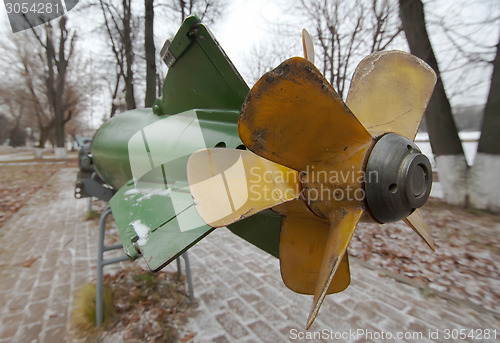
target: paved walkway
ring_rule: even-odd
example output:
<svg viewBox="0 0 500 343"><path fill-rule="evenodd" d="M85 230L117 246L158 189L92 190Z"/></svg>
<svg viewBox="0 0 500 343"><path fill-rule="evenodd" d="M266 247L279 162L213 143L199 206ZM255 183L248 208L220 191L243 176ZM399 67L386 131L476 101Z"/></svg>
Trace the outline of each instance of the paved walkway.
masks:
<svg viewBox="0 0 500 343"><path fill-rule="evenodd" d="M195 334L191 342L266 342L311 341L306 338L315 336L314 341L362 342L447 341L462 333L473 334L464 340L474 342L495 341L500 335L500 322L492 314L459 301L450 301L436 296L424 297L427 291L397 281L384 272L373 270L356 261L351 264L352 282L347 291L327 298L316 321L307 334L304 328L312 297L299 295L288 290L280 280L279 261L235 236L225 229L218 229L189 251L193 276L195 296L199 304L180 336L191 332ZM74 292L80 285L95 280L97 229L95 222L85 222L83 218L87 207L87 201L73 199L73 185L76 169L61 169L0 231L3 249L0 253L0 342L65 342L69 330L71 307ZM496 329L497 336L493 337L491 331Z"/></svg>

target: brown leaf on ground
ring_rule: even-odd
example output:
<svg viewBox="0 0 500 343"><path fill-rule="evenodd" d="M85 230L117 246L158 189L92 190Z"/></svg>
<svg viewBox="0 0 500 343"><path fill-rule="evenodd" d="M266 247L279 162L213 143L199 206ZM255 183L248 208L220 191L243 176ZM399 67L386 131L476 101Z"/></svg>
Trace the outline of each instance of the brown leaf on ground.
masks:
<svg viewBox="0 0 500 343"><path fill-rule="evenodd" d="M62 163L50 163L45 160L36 160L32 159L27 161L17 161L12 164L14 162L0 162L0 228L6 222L30 199L33 194L45 185L52 175L54 175L60 168L76 167L76 159L69 159ZM22 164L25 163L36 163L41 162L38 164ZM76 168L75 170L75 179L76 177Z"/></svg>
<svg viewBox="0 0 500 343"><path fill-rule="evenodd" d="M195 333L189 333L187 334L183 337L181 338L181 342L187 342L195 336Z"/></svg>
<svg viewBox="0 0 500 343"><path fill-rule="evenodd" d="M467 300L496 312L500 301L500 217L482 212L473 212L447 205L432 198L421 211L435 241L436 247L435 253L408 227L402 221L383 225L360 223L350 244L349 254L378 267L401 274L421 282L428 287Z"/></svg>
<svg viewBox="0 0 500 343"><path fill-rule="evenodd" d="M145 341L150 342L175 342L179 340L177 328L182 325L184 315L188 315L191 309L197 305L189 302L185 280L178 277L177 273L165 272L161 271L157 273L147 272L136 265L119 271L112 275L105 275L104 284L112 288L114 292L113 299L116 314L102 334L101 340L106 342L108 338L112 341L118 337L125 342Z"/></svg>
<svg viewBox="0 0 500 343"><path fill-rule="evenodd" d="M25 261L21 264L22 266L23 267L28 268L40 258L40 256L37 257L33 258L32 258Z"/></svg>

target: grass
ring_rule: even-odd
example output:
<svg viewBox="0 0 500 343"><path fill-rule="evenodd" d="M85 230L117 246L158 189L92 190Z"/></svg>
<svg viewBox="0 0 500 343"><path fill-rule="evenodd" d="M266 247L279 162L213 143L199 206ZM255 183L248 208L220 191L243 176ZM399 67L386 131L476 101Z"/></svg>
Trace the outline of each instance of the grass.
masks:
<svg viewBox="0 0 500 343"><path fill-rule="evenodd" d="M96 291L96 284L92 283L89 283L84 285L76 291L71 321L72 320L72 325L80 331L80 332L91 333L95 332ZM113 302L113 291L110 287L105 285L103 288L103 326L106 326L114 316L115 314Z"/></svg>
<svg viewBox="0 0 500 343"><path fill-rule="evenodd" d="M85 221L93 220L100 217L100 212L93 210L89 211L88 210L85 214Z"/></svg>
<svg viewBox="0 0 500 343"><path fill-rule="evenodd" d="M95 328L95 284L91 283L84 285L75 293L74 308L71 318L72 332L76 339L84 338L86 342L99 342L108 337L125 341L131 340L135 341L176 342L182 341L179 337L177 326L187 321L191 305L186 294L184 278L178 278L176 273L159 272L155 274L144 270L137 265L133 265L111 274L104 275L104 292L103 297L104 319L102 328Z"/></svg>

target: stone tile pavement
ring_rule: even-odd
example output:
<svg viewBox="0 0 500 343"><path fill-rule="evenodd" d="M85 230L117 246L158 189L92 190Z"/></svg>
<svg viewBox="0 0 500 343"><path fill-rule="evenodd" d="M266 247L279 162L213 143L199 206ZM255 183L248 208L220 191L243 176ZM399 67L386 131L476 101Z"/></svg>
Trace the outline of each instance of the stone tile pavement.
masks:
<svg viewBox="0 0 500 343"><path fill-rule="evenodd" d="M345 292L327 298L317 320L306 334L305 323L313 297L296 294L288 290L280 280L279 261L223 229L219 229L189 250L197 306L181 334L194 333L191 342L284 342L289 341L384 342L459 341L453 337L464 333L473 334L464 340L472 342L495 341L500 337L500 321L492 314L459 301L451 301L435 296L424 296L428 291L397 281L386 273L369 268L357 261L351 262L352 284ZM72 198L76 169L60 169L0 231L3 248L0 253L0 342L68 342L73 293L80 285L95 280L97 241L97 223L83 221L88 202ZM497 329L495 338L491 332L487 338L487 330Z"/></svg>
<svg viewBox="0 0 500 343"><path fill-rule="evenodd" d="M237 238L225 229L218 229L190 250L190 256L195 287L195 295L199 302L199 315L191 318L186 328L196 333L195 342L265 342L312 341L298 337L318 337L313 341L364 342L368 341L401 342L451 341L446 337L473 330L496 329L500 339L500 320L490 313L474 308L459 300L451 301L435 296L424 297L429 290L422 290L411 285L399 282L384 272L367 268L363 262L351 259L351 284L346 291L327 297L315 322L306 335L305 324L312 301L312 296L299 295L288 290L281 280L278 260ZM491 333L489 340L484 338L479 341L496 341ZM470 338L463 341L478 341ZM396 339L402 334L403 339Z"/></svg>

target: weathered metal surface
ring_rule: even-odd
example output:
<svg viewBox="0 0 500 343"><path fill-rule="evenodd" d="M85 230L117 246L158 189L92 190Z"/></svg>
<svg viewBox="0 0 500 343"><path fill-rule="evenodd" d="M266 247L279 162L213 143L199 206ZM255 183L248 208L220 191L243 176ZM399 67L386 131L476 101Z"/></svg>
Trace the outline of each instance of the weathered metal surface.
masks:
<svg viewBox="0 0 500 343"><path fill-rule="evenodd" d="M296 57L287 60L271 72L267 73L254 85L242 107L238 127L240 137L246 146L255 153L272 161L299 171L306 171L312 162L319 167L332 164L343 165L345 161L370 146L372 138L350 111L346 107L337 93L315 66L304 58ZM364 154L357 159L363 160Z"/></svg>
<svg viewBox="0 0 500 343"><path fill-rule="evenodd" d="M433 251L435 251L435 247L433 239L427 226L419 210L417 208L412 214L404 219L405 223L424 239L424 240Z"/></svg>
<svg viewBox="0 0 500 343"><path fill-rule="evenodd" d="M271 210L264 210L264 211L236 222L227 227L232 233L244 239L259 248L277 258L279 258L279 248L280 228L282 216Z"/></svg>
<svg viewBox="0 0 500 343"><path fill-rule="evenodd" d="M120 189L110 202L114 217L120 232L122 243L127 254L133 259L137 258L139 250L151 270L157 271L183 254L186 250L214 229L202 222L188 197L184 197L183 202L174 207L171 196L172 188L162 190L158 188L150 189L144 189L136 188L133 181ZM179 213L179 208L184 208ZM179 203L179 197L175 200Z"/></svg>
<svg viewBox="0 0 500 343"><path fill-rule="evenodd" d="M314 46L312 39L312 38L306 29L302 29L302 40L303 46L304 58L305 58L313 64L315 59Z"/></svg>
<svg viewBox="0 0 500 343"><path fill-rule="evenodd" d="M413 141L417 132L425 110L432 94L436 80L436 76L433 70L424 62L411 54L400 51L389 51L385 52L378 52L368 56L360 62L354 73L346 102L346 104L373 137L377 137L389 132L393 132L403 136Z"/></svg>
<svg viewBox="0 0 500 343"><path fill-rule="evenodd" d="M198 133L197 127L191 127L191 131L183 132L190 124L187 114L183 116L155 116L150 109L128 111L113 118L104 124L95 135L92 146L92 156L96 171L106 183L118 189L132 178L132 173L129 152L129 142L133 136L151 125L150 129L154 128L159 121L169 118L168 125L165 125L163 132L159 132L158 137L152 136L152 145L157 147L158 154L168 154L173 149L183 149L185 155L187 156L199 149L206 147L212 147L221 142L225 142L228 147L236 148L242 144L236 133L236 128L239 111L223 110L197 110L188 115L197 118L199 123L198 127L202 129L202 136L205 146L192 146L192 137L187 133ZM146 153L145 158L149 159Z"/></svg>
<svg viewBox="0 0 500 343"><path fill-rule="evenodd" d="M362 207L354 205L353 207L345 207L339 208L331 213L329 232L320 269L313 300L313 304L307 321L306 328L310 328L316 317L327 293L333 282L336 279L335 276L341 265L342 260L347 253L347 248L356 228L358 222L364 210Z"/></svg>
<svg viewBox="0 0 500 343"><path fill-rule="evenodd" d="M330 223L312 215L307 215L296 213L288 213L283 219L281 228L280 251L280 258L281 274L284 282L287 287L296 292L303 294L314 294L318 281L321 266L325 252L326 244L328 240ZM347 253L341 260L340 265L327 291L327 294L340 292L347 288L350 282L350 274Z"/></svg>
<svg viewBox="0 0 500 343"><path fill-rule="evenodd" d="M400 135L390 133L381 137L374 146L369 156L366 168L366 175L369 175L365 183L366 202L371 213L379 222L383 223L399 221L407 217L417 208L421 207L427 200L430 194L432 182L432 171L430 163L426 156L421 153L417 145L412 141Z"/></svg>

